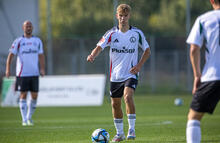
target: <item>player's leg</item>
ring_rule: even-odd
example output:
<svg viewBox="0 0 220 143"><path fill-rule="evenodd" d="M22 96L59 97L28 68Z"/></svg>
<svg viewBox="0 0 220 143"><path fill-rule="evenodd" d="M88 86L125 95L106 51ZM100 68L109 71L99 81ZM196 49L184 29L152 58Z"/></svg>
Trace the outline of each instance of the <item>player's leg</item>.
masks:
<svg viewBox="0 0 220 143"><path fill-rule="evenodd" d="M26 98L27 96L27 92L20 92L20 96L19 105L20 111L22 118L22 125L25 126L27 125L27 117L26 119L27 113L27 102Z"/></svg>
<svg viewBox="0 0 220 143"><path fill-rule="evenodd" d="M16 77L16 82L15 89L16 91L20 91L19 106L22 119L22 125L25 126L27 125L27 117L26 119L27 113L27 102L26 97L27 99L27 94L29 86L27 78L23 77Z"/></svg>
<svg viewBox="0 0 220 143"><path fill-rule="evenodd" d="M112 106L112 112L114 120L114 123L116 130L117 133L112 140L112 142L119 142L124 140L125 138L123 126L123 114L121 106L121 98L111 98Z"/></svg>
<svg viewBox="0 0 220 143"><path fill-rule="evenodd" d="M217 104L220 99L220 81L212 81L210 82L206 82L202 83L196 92L193 96L192 102L190 106L191 109L190 110L188 114L188 118L187 127L186 131L187 143L200 143L201 139L201 133L200 122L205 112L206 113L212 114Z"/></svg>
<svg viewBox="0 0 220 143"><path fill-rule="evenodd" d="M36 92L31 92L31 99L28 106L27 119L28 126L29 125L33 125L32 115L33 115L36 109L37 99L38 93Z"/></svg>
<svg viewBox="0 0 220 143"><path fill-rule="evenodd" d="M111 98L112 112L114 120L114 123L116 130L117 133L112 140L112 142L119 142L124 140L125 138L123 126L123 114L121 106L121 98L123 95L124 85L125 84L121 82L119 83L111 82L110 89Z"/></svg>
<svg viewBox="0 0 220 143"><path fill-rule="evenodd" d="M39 88L39 78L37 77L30 77L31 83L30 81L31 87L30 85L31 95L31 99L29 103L27 115L27 121L28 125L33 125L32 115L33 115L36 109L37 101L38 94Z"/></svg>
<svg viewBox="0 0 220 143"><path fill-rule="evenodd" d="M127 138L128 140L133 139L135 139L136 138L135 133L135 126L136 116L135 109L134 96L135 89L138 83L139 82L135 79L131 78L125 81L124 96L123 94L124 98L124 99L126 106L126 111L128 120L129 128Z"/></svg>
<svg viewBox="0 0 220 143"><path fill-rule="evenodd" d="M129 87L125 87L124 92L124 99L126 107L126 113L129 114L135 114L135 106L133 98L134 93L134 89Z"/></svg>
<svg viewBox="0 0 220 143"><path fill-rule="evenodd" d="M136 135L135 137L135 123L136 119L135 106L133 98L134 93L134 89L129 87L125 87L124 92L124 99L126 107L126 111L128 120L129 128L127 137L128 141L130 139L135 139Z"/></svg>
<svg viewBox="0 0 220 143"><path fill-rule="evenodd" d="M204 113L199 112L195 111L192 109L191 108L188 114L188 119L186 131L187 143L200 143L201 141L201 131L200 122L204 114Z"/></svg>
<svg viewBox="0 0 220 143"><path fill-rule="evenodd" d="M114 124L118 135L120 135L124 134L123 125L123 114L121 106L121 98L112 98L111 100L112 108L112 112L114 120Z"/></svg>

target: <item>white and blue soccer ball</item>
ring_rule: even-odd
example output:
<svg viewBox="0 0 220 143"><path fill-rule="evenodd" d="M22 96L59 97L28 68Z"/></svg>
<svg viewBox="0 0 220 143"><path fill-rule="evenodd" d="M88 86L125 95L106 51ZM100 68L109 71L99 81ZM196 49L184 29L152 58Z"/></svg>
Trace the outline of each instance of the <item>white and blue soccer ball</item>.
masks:
<svg viewBox="0 0 220 143"><path fill-rule="evenodd" d="M109 136L109 133L104 129L100 128L95 130L94 130L91 137L93 143L109 143L110 134Z"/></svg>
<svg viewBox="0 0 220 143"><path fill-rule="evenodd" d="M177 106L179 106L183 105L183 100L181 98L177 98L174 100L174 104Z"/></svg>

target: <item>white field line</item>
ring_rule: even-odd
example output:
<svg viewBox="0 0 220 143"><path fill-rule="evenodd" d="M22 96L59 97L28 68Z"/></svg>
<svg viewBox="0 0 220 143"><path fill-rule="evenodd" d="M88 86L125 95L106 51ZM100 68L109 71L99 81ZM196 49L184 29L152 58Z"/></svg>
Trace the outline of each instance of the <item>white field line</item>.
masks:
<svg viewBox="0 0 220 143"><path fill-rule="evenodd" d="M39 123L75 123L73 122L79 123L79 121L75 120L37 120L34 122ZM159 122L151 123L137 124L140 125L162 125L171 124L174 122L170 121L163 121ZM19 123L22 121L16 120L0 120L0 124L9 123ZM82 121L84 120L80 120L81 123L86 122L88 123L88 120ZM93 120L89 121L89 122L93 122ZM126 122L126 121L127 120L123 121ZM97 123L97 120L96 121Z"/></svg>
<svg viewBox="0 0 220 143"><path fill-rule="evenodd" d="M15 127L1 127L0 125L0 131L3 130L11 130L9 129L18 130L45 130L52 129L50 130L57 129L69 129L86 128L96 128L97 126L96 124L94 125L83 124L83 122L79 123L79 121L77 125L72 125L73 123L73 121L69 120L53 120L51 121L47 120L41 121L43 120L36 122L36 124L39 123L44 123L44 124L48 123L50 124L47 126L43 125L43 126L36 125L32 127ZM161 121L163 122L147 123L136 124L136 126L142 126L140 127L147 126L154 126L169 125L173 123L172 121ZM70 123L68 126L53 126L49 123ZM20 121L15 121L16 120L12 121L0 121L0 124L5 123L17 123L21 124ZM111 125L107 124L100 124L100 127L104 128L105 127L114 126L113 123Z"/></svg>

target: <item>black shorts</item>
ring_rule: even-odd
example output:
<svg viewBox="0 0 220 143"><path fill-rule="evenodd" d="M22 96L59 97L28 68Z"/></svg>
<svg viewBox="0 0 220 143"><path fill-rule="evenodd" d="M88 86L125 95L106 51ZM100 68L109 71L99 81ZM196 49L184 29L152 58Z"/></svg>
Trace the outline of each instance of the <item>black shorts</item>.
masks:
<svg viewBox="0 0 220 143"><path fill-rule="evenodd" d="M139 81L133 78L130 78L125 81L121 82L110 82L110 96L113 98L121 98L123 96L124 90L125 87L129 87L134 89L135 90L137 86L138 82Z"/></svg>
<svg viewBox="0 0 220 143"><path fill-rule="evenodd" d="M220 99L220 81L212 81L210 82L205 82L200 85L198 89L194 95L190 106L191 108L192 109L198 112L206 112L211 114L213 113L216 106Z"/></svg>
<svg viewBox="0 0 220 143"><path fill-rule="evenodd" d="M16 77L16 83L15 90L18 91L27 92L25 91L38 92L39 90L39 77L37 76L32 76L30 77Z"/></svg>

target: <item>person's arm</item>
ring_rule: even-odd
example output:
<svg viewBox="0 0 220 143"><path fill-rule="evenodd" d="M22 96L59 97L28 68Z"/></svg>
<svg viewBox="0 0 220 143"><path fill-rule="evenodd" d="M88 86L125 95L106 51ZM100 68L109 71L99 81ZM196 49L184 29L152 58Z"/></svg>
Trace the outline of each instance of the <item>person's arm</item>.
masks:
<svg viewBox="0 0 220 143"><path fill-rule="evenodd" d="M192 92L193 95L195 93L197 89L200 84L201 76L200 61L200 47L194 44L191 44L190 53L190 58L191 62L194 75L194 82Z"/></svg>
<svg viewBox="0 0 220 143"><path fill-rule="evenodd" d="M6 69L5 74L7 78L10 76L10 68L12 60L14 56L14 54L10 53L9 54L7 58L6 65Z"/></svg>
<svg viewBox="0 0 220 143"><path fill-rule="evenodd" d="M142 55L141 59L140 60L137 65L136 65L130 69L130 72L133 74L137 74L140 70L143 65L147 60L150 56L150 48L147 48Z"/></svg>
<svg viewBox="0 0 220 143"><path fill-rule="evenodd" d="M100 53L102 50L103 49L99 46L98 45L95 49L94 48L89 56L88 54L87 61L92 63L95 59Z"/></svg>
<svg viewBox="0 0 220 143"><path fill-rule="evenodd" d="M44 54L39 54L39 58L40 68L40 75L43 76L45 75L45 58Z"/></svg>

